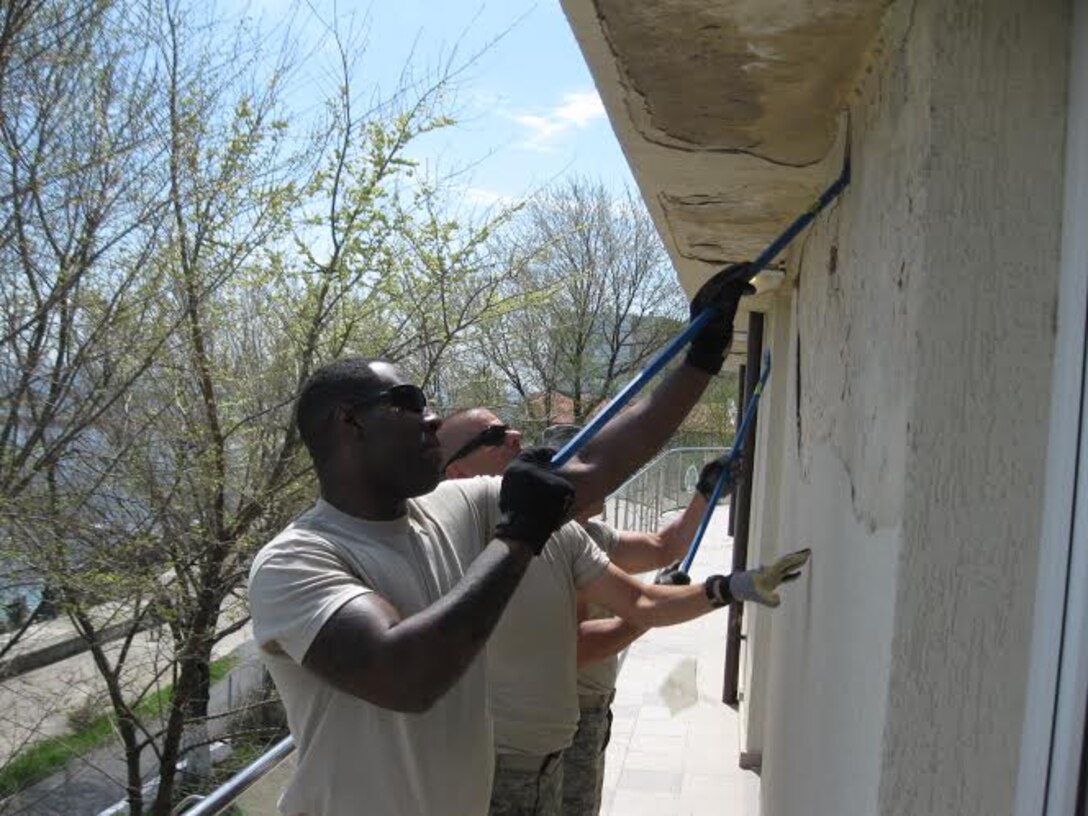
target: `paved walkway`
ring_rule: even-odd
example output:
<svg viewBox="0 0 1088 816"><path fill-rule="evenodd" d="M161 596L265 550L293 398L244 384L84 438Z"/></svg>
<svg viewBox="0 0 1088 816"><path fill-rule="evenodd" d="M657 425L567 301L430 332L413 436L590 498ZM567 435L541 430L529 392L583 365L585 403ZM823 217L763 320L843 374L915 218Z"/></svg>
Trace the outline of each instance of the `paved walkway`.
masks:
<svg viewBox="0 0 1088 816"><path fill-rule="evenodd" d="M756 816L759 812L759 779L755 774L738 769L739 744L736 713L720 702L724 667L726 615L723 610L684 625L652 630L632 645L625 658L617 686L612 737L607 756L603 816ZM696 581L712 573L727 573L731 567L731 540L726 535L729 508L722 506L714 516L692 570Z"/></svg>

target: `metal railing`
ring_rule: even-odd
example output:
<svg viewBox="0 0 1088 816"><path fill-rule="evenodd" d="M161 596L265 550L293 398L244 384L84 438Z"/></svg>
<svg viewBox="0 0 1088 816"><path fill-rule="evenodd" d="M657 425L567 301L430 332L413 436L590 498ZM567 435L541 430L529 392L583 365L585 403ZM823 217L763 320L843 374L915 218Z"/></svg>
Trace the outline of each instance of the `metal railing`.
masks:
<svg viewBox="0 0 1088 816"><path fill-rule="evenodd" d="M660 454L632 476L606 500L602 519L616 529L640 532L656 531L663 514L685 507L690 500L703 465L726 452L726 447L681 447L668 450Z"/></svg>
<svg viewBox="0 0 1088 816"><path fill-rule="evenodd" d="M235 803L240 796L255 785L294 751L295 747L292 736L284 738L259 757L205 797L192 797L187 801L196 802L187 808L185 801L173 812L189 816L216 816Z"/></svg>
<svg viewBox="0 0 1088 816"><path fill-rule="evenodd" d="M603 517L606 522L621 530L644 531L656 530L663 514L686 506L694 490L700 470L705 463L725 452L726 447L679 447L661 453L630 478L606 500ZM184 803L175 811L186 816L217 816L237 801L243 793L260 783L261 779L295 750L292 737L287 737L211 793L188 806Z"/></svg>

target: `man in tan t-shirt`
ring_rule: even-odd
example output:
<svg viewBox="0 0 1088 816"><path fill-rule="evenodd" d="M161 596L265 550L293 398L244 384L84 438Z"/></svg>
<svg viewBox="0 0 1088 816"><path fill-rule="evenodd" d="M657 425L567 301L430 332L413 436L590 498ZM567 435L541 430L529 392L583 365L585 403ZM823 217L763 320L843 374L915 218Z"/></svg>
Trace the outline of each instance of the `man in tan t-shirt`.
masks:
<svg viewBox="0 0 1088 816"><path fill-rule="evenodd" d="M441 420L427 409L424 394L390 363L349 357L320 368L303 384L296 406L297 429L313 460L322 498L260 551L250 571L249 597L255 637L281 695L298 752L294 775L279 804L286 816L479 816L488 806L494 757L481 651L527 568L562 521L604 497L660 448L691 409L722 364L732 336L732 322L746 285L729 283L735 272L727 269L702 288L692 305L693 314L713 305L715 313L693 340L685 359L647 397L609 423L563 469L551 470L549 452L525 452L507 466L503 477L437 485L442 467L436 435ZM709 606L712 597L690 587L690 605ZM720 585L714 599L723 600L729 587Z"/></svg>
<svg viewBox="0 0 1088 816"><path fill-rule="evenodd" d="M572 743L580 718L577 678L579 646L578 597L607 609L640 629L676 624L704 615L734 599L762 601L766 595L741 590L760 581L762 593L772 594L782 577L808 560L806 553L795 554L766 570L711 577L700 586L652 586L641 583L613 564L581 525L571 522L554 533L525 575L489 642L487 667L495 735L496 765L489 813L493 816L559 816L563 807L563 753ZM520 435L506 427L487 409L477 407L448 416L439 432L447 478L454 481L499 473L518 452ZM637 534L619 538L612 552L613 560L639 572L670 563L696 527L705 499L682 518L675 535L656 538Z"/></svg>

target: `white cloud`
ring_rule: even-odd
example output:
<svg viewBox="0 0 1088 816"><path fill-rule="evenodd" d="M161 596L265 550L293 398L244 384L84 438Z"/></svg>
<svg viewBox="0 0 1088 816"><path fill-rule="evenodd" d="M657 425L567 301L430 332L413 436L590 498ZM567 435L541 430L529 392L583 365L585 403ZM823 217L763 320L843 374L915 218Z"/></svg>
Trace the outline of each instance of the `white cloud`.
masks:
<svg viewBox="0 0 1088 816"><path fill-rule="evenodd" d="M556 116L561 120L570 122L579 127L583 127L595 119L603 117L605 113L603 105L598 95L595 91L571 93L564 95L564 103L555 110Z"/></svg>
<svg viewBox="0 0 1088 816"><path fill-rule="evenodd" d="M511 118L519 124L528 130L531 135L523 142L523 146L547 147L546 143L550 142L557 135L570 127L569 123L563 123L547 117L531 115L516 115Z"/></svg>
<svg viewBox="0 0 1088 816"><path fill-rule="evenodd" d="M544 114L515 114L510 117L529 132L528 136L520 145L525 148L545 152L550 151L558 136L573 128L583 128L605 115L603 104L595 91L565 93L561 103Z"/></svg>

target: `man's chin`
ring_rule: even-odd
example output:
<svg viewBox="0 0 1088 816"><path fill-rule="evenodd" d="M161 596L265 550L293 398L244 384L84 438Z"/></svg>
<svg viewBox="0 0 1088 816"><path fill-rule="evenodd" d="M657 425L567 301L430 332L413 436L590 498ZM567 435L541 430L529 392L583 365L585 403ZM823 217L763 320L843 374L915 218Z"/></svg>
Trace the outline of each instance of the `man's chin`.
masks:
<svg viewBox="0 0 1088 816"><path fill-rule="evenodd" d="M431 492L435 489L442 479L441 473L437 468L427 473L421 473L418 479L414 480L410 493L409 498L417 497Z"/></svg>

